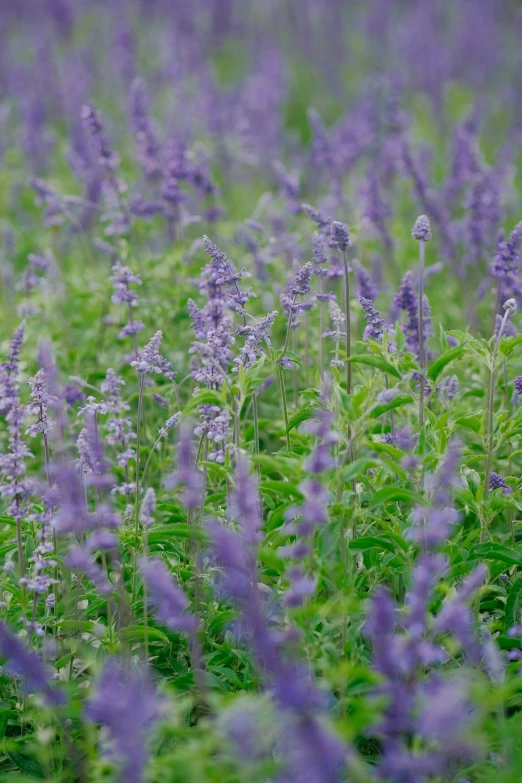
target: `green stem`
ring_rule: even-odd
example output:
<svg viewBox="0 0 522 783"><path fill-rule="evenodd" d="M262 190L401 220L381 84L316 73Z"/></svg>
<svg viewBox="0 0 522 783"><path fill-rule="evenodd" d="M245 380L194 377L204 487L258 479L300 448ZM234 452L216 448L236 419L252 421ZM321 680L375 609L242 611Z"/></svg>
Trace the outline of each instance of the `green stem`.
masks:
<svg viewBox="0 0 522 783"><path fill-rule="evenodd" d="M282 364L278 364L278 372L280 384L282 400L285 426L286 439L287 447L288 451L291 451L290 436L288 429L289 422L288 415L286 396L284 379L283 368Z"/></svg>
<svg viewBox="0 0 522 783"><path fill-rule="evenodd" d="M350 306L350 287L348 261L346 251L343 251L344 277L345 299L346 333L345 343L346 349L346 356L348 360L351 355L351 339ZM346 364L346 389L348 394L351 394L352 380L352 369L351 362L347 361Z"/></svg>
<svg viewBox="0 0 522 783"><path fill-rule="evenodd" d="M260 453L259 432L258 404L256 391L252 396L253 408L254 434L254 454L258 457ZM257 474L259 481L261 475L260 466L259 462L257 462L256 467Z"/></svg>
<svg viewBox="0 0 522 783"><path fill-rule="evenodd" d="M139 390L137 418L136 437L136 479L135 502L134 515L135 513L135 526L136 542L134 551L133 566L132 589L132 604L134 601L136 592L137 556L138 541L137 540L139 533L139 503L140 481L140 445L141 423L143 401L144 375L140 373L139 380Z"/></svg>
<svg viewBox="0 0 522 783"><path fill-rule="evenodd" d="M424 344L424 332L423 328L424 314L423 310L424 288L424 269L425 247L425 242L421 239L419 243L419 313L418 317L419 321L419 362L421 369L420 391L419 402L419 429L422 430L424 426L424 398L425 394L424 383L425 359Z"/></svg>
<svg viewBox="0 0 522 783"><path fill-rule="evenodd" d="M483 510L481 524L481 529L480 542L484 543L487 530L486 508L485 508L488 497L493 455L494 408L495 372L495 368L499 345L503 333L509 316L510 310L506 308L495 342L489 370L488 408L487 421L487 429L488 433L487 448L485 471L485 479L483 501Z"/></svg>

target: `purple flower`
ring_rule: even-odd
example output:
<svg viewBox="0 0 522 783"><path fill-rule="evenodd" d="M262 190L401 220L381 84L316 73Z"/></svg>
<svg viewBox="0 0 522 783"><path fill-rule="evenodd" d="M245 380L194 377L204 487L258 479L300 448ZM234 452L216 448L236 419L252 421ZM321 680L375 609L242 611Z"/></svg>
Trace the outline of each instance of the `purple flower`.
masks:
<svg viewBox="0 0 522 783"><path fill-rule="evenodd" d="M147 759L147 736L151 727L158 719L158 698L146 672L115 658L109 658L97 683L95 691L87 702L86 713L92 722L103 724L107 727L112 745L111 755L120 766L119 783L142 783Z"/></svg>
<svg viewBox="0 0 522 783"><path fill-rule="evenodd" d="M321 235L325 236L329 233L332 222L331 218L326 216L316 208L308 204L302 204L302 209L308 216L319 228Z"/></svg>
<svg viewBox="0 0 522 783"><path fill-rule="evenodd" d="M374 306L372 301L361 296L357 297L365 314L365 317L367 324L364 333L364 339L372 338L376 340L380 340L384 333L385 322L380 316L379 312Z"/></svg>
<svg viewBox="0 0 522 783"><path fill-rule="evenodd" d="M148 559L144 557L139 560L139 566L150 592L151 600L155 606L158 619L172 629L185 633L194 633L198 627L198 619L188 612L189 602L181 588L173 582L171 575L163 561L158 558Z"/></svg>
<svg viewBox="0 0 522 783"><path fill-rule="evenodd" d="M350 233L348 228L344 223L337 221L333 221L331 225L331 241L334 247L343 252L347 250L350 245Z"/></svg>
<svg viewBox="0 0 522 783"><path fill-rule="evenodd" d="M209 404L198 405L201 420L193 432L198 435L206 435L210 445L210 450L208 455L208 459L222 465L225 460L227 442L230 438L231 430L230 426L231 416L228 410L222 409L217 406Z"/></svg>
<svg viewBox="0 0 522 783"><path fill-rule="evenodd" d="M195 464L195 459L192 446L192 426L187 422L181 427L177 453L178 464L176 472L166 479L165 486L169 488L182 484L185 488L181 499L190 510L196 507L201 503L201 494L203 482L201 473Z"/></svg>
<svg viewBox="0 0 522 783"><path fill-rule="evenodd" d="M410 352L417 354L419 350L419 308L418 297L415 291L411 272L407 272L402 279L399 293L394 298L394 306L405 311L408 317L407 323L403 325L402 329L406 337L406 344ZM425 296L423 299L423 333L425 339L432 333L431 328L431 314L428 300Z"/></svg>
<svg viewBox="0 0 522 783"><path fill-rule="evenodd" d="M522 395L522 376L516 376L514 380L514 384L517 394Z"/></svg>
<svg viewBox="0 0 522 783"><path fill-rule="evenodd" d="M161 156L161 147L155 133L149 113L149 104L145 82L141 79L136 79L132 82L130 94L130 116L137 147L137 159L147 177L154 180L162 173Z"/></svg>
<svg viewBox="0 0 522 783"><path fill-rule="evenodd" d="M52 427L52 422L47 413L50 400L45 381L45 375L43 369L40 369L33 378L29 379L28 383L31 387L30 401L28 407L28 412L37 416L37 421L31 425L26 431L32 438L39 434L46 435L49 433Z"/></svg>
<svg viewBox="0 0 522 783"><path fill-rule="evenodd" d="M377 297L377 289L372 280L371 276L358 260L354 260L353 264L355 273L356 285L357 293L358 297L374 301Z"/></svg>
<svg viewBox="0 0 522 783"><path fill-rule="evenodd" d="M149 487L147 490L141 504L140 513L140 523L146 527L150 527L154 522L154 516L156 509L156 496L153 488Z"/></svg>
<svg viewBox="0 0 522 783"><path fill-rule="evenodd" d="M420 241L429 241L432 235L431 232L431 228L429 220L426 215L420 215L416 220L414 226L412 230L412 237Z"/></svg>
<svg viewBox="0 0 522 783"><path fill-rule="evenodd" d="M497 473L493 471L491 471L489 479L489 488L494 491L500 488L504 490L502 494L506 495L511 493L511 489L507 484L504 478Z"/></svg>
<svg viewBox="0 0 522 783"><path fill-rule="evenodd" d="M63 702L62 694L52 689L49 682L49 677L40 658L33 652L28 650L8 628L4 623L0 621L0 654L5 660L5 667L10 674L21 678L27 691L43 693L47 701L51 704L59 704Z"/></svg>
<svg viewBox="0 0 522 783"><path fill-rule="evenodd" d="M161 331L157 331L150 340L148 344L144 347L135 361L131 362L131 366L135 367L138 373L143 376L155 373L162 374L168 378L172 376L171 368L172 364L164 359L161 355L159 351L163 336Z"/></svg>
<svg viewBox="0 0 522 783"><path fill-rule="evenodd" d="M236 332L237 335L245 337L245 342L243 346L240 350L240 356L234 359L234 371L237 373L242 365L246 369L252 365L258 358L263 355L263 344L270 345L270 332L279 312L275 310L257 321L254 325L238 326Z"/></svg>

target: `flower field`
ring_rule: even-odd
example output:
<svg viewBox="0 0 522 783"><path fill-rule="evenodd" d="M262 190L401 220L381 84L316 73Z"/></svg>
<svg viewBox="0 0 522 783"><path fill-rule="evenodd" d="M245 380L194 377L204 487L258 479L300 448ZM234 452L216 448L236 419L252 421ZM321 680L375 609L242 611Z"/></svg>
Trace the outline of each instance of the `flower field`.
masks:
<svg viewBox="0 0 522 783"><path fill-rule="evenodd" d="M0 7L0 779L4 783L519 783L522 779L522 227L520 53L522 6L509 0L191 0L3 0Z"/></svg>

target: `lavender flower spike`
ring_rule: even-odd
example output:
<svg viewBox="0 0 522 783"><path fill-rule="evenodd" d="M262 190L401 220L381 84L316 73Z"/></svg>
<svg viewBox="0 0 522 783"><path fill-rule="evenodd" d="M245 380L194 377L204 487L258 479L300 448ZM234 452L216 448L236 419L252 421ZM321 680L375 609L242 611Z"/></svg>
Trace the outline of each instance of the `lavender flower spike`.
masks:
<svg viewBox="0 0 522 783"><path fill-rule="evenodd" d="M380 317L380 313L374 306L372 301L361 296L357 297L365 314L365 317L367 324L364 333L364 339L372 338L378 340L382 338L384 330L384 320Z"/></svg>
<svg viewBox="0 0 522 783"><path fill-rule="evenodd" d="M350 245L350 232L347 226L343 223L339 221L333 221L331 228L331 240L334 246L339 250L345 252Z"/></svg>
<svg viewBox="0 0 522 783"><path fill-rule="evenodd" d="M86 710L88 717L94 722L107 726L112 743L112 755L120 764L120 773L117 779L117 783L142 783L147 760L146 739L151 725L158 719L158 701L156 693L145 672L127 665L115 658L110 658L105 665L94 694L89 700Z"/></svg>
<svg viewBox="0 0 522 783"><path fill-rule="evenodd" d="M188 612L189 602L182 589L173 582L170 572L160 558L148 559L144 557L139 560L139 566L149 588L151 600L156 607L157 618L172 629L187 633L195 632L198 627L198 619Z"/></svg>
<svg viewBox="0 0 522 783"><path fill-rule="evenodd" d="M40 658L33 652L26 648L4 623L0 623L0 656L6 660L5 667L8 672L23 679L26 689L31 692L37 691L43 693L49 703L59 704L62 700L62 695L52 690L49 684L49 677Z"/></svg>
<svg viewBox="0 0 522 783"><path fill-rule="evenodd" d="M430 222L426 215L420 215L416 220L414 226L412 230L412 237L420 241L429 241L432 236Z"/></svg>

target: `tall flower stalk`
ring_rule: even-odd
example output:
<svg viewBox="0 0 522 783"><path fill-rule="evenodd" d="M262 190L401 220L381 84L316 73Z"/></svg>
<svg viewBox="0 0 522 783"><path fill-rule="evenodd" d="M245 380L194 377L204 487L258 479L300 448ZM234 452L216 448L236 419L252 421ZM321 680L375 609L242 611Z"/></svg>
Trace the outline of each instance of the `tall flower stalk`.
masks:
<svg viewBox="0 0 522 783"><path fill-rule="evenodd" d="M345 313L346 317L345 347L346 355L346 392L351 395L352 379L352 368L350 360L351 352L351 334L350 311L350 285L349 268L347 255L347 251L350 245L350 233L348 228L345 224L338 221L333 221L331 229L331 239L333 246L337 248L342 254L344 270Z"/></svg>
<svg viewBox="0 0 522 783"><path fill-rule="evenodd" d="M0 494L9 499L8 514L14 518L16 523L19 576L22 580L26 573L22 529L22 521L25 515L23 502L30 492L32 485L26 476L25 459L30 453L22 438L22 429L26 410L19 399L19 364L25 329L24 321L14 333L6 359L0 364L0 411L6 419L9 436L7 453L0 455L0 468L4 477L0 489ZM25 583L22 584L25 593Z"/></svg>
<svg viewBox="0 0 522 783"><path fill-rule="evenodd" d="M283 368L291 369L291 363L286 355L289 343L292 328L296 326L296 317L305 314L303 308L297 299L307 294L310 290L310 284L313 266L309 261L297 271L293 284L289 287L288 292L281 295L281 300L285 314L287 315L287 327L285 341L280 355L277 361L277 365L281 391L286 436L286 440L288 451L291 450L290 438L288 429L289 419Z"/></svg>
<svg viewBox="0 0 522 783"><path fill-rule="evenodd" d="M488 409L487 418L487 439L486 458L484 486L484 502L486 503L489 495L493 454L494 408L495 375L496 363L500 342L506 327L509 318L516 310L516 303L514 299L509 299L503 304L504 313L494 337L494 344L489 369ZM486 511L484 511L481 528L481 543L485 540L487 530Z"/></svg>
<svg viewBox="0 0 522 783"><path fill-rule="evenodd" d="M421 431L424 426L424 419L425 373L426 367L424 337L424 275L425 253L425 242L430 240L432 235L429 219L424 215L420 215L415 222L412 232L412 237L419 241L419 289L418 306L419 310L418 315L419 343L419 363L421 370L421 374L419 398L419 427Z"/></svg>

